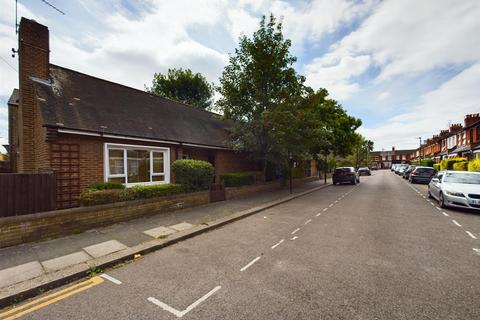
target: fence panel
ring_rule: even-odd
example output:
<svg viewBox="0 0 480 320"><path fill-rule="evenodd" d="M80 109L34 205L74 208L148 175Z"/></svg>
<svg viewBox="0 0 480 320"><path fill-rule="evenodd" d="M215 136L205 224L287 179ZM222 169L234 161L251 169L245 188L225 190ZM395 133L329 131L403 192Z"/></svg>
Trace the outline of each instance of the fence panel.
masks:
<svg viewBox="0 0 480 320"><path fill-rule="evenodd" d="M29 173L27 174L0 174L0 217L30 214L32 213L52 210L56 209L56 181L54 173Z"/></svg>

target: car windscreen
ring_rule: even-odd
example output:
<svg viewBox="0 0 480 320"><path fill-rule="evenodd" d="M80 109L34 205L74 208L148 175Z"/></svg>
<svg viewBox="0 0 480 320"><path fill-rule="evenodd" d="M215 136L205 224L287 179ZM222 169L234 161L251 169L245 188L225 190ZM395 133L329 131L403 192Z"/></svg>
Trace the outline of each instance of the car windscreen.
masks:
<svg viewBox="0 0 480 320"><path fill-rule="evenodd" d="M337 168L336 170L335 168L335 173L344 173L351 172L351 169L349 168Z"/></svg>
<svg viewBox="0 0 480 320"><path fill-rule="evenodd" d="M480 174L467 173L463 173L447 172L445 175L443 182L450 183L473 184L480 184Z"/></svg>
<svg viewBox="0 0 480 320"><path fill-rule="evenodd" d="M435 174L435 170L432 168L417 168L414 172L417 174L426 175L424 174L429 175L433 175Z"/></svg>

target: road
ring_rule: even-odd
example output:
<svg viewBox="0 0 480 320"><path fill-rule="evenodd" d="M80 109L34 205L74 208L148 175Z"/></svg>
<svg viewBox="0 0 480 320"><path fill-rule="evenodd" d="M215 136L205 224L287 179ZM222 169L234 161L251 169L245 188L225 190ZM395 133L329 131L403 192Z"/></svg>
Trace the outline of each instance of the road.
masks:
<svg viewBox="0 0 480 320"><path fill-rule="evenodd" d="M329 187L218 229L153 253L129 264L107 271L109 279L93 278L95 283L64 286L65 292L52 303L51 292L35 298L23 309L15 309L3 319L19 314L22 319L179 319L348 319L480 319L480 213L440 210L435 202L428 202L425 186L409 184L389 171L375 171L372 177L362 177L359 186L342 185Z"/></svg>

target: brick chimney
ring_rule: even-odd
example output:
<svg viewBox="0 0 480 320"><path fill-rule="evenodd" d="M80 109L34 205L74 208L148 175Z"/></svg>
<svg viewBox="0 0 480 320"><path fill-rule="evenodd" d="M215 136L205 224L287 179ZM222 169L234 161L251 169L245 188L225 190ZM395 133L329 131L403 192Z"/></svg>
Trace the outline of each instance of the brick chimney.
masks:
<svg viewBox="0 0 480 320"><path fill-rule="evenodd" d="M19 28L18 45L19 67L19 139L20 143L19 147L18 172L31 172L35 170L35 154L34 131L36 112L35 108L36 102L33 83L30 79L30 77L45 79L49 79L49 31L47 27L36 22L22 17Z"/></svg>
<svg viewBox="0 0 480 320"><path fill-rule="evenodd" d="M450 125L450 129L449 127L450 133L455 133L461 129L462 127L463 126L459 123L455 124Z"/></svg>
<svg viewBox="0 0 480 320"><path fill-rule="evenodd" d="M465 127L467 127L479 121L480 121L480 114L478 113L474 114L467 114L465 117L464 121Z"/></svg>

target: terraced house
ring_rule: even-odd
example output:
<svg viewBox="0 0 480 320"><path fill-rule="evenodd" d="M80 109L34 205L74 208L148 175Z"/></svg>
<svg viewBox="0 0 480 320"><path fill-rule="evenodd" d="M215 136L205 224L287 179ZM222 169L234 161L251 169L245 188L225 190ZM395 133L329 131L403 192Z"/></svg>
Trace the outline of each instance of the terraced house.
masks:
<svg viewBox="0 0 480 320"><path fill-rule="evenodd" d="M21 18L19 30L19 88L14 90L9 101L9 151L13 172L34 172L52 170L57 171L57 205L61 208L76 206L80 192L92 183L99 181L115 181L131 186L137 184L155 184L170 183L173 178L169 167L175 159L190 158L208 161L214 166L216 179L225 172L252 171L256 164L245 155L234 152L227 145L227 124L215 114L115 83L101 79L59 66L50 63L49 32L48 28L32 20Z"/></svg>

